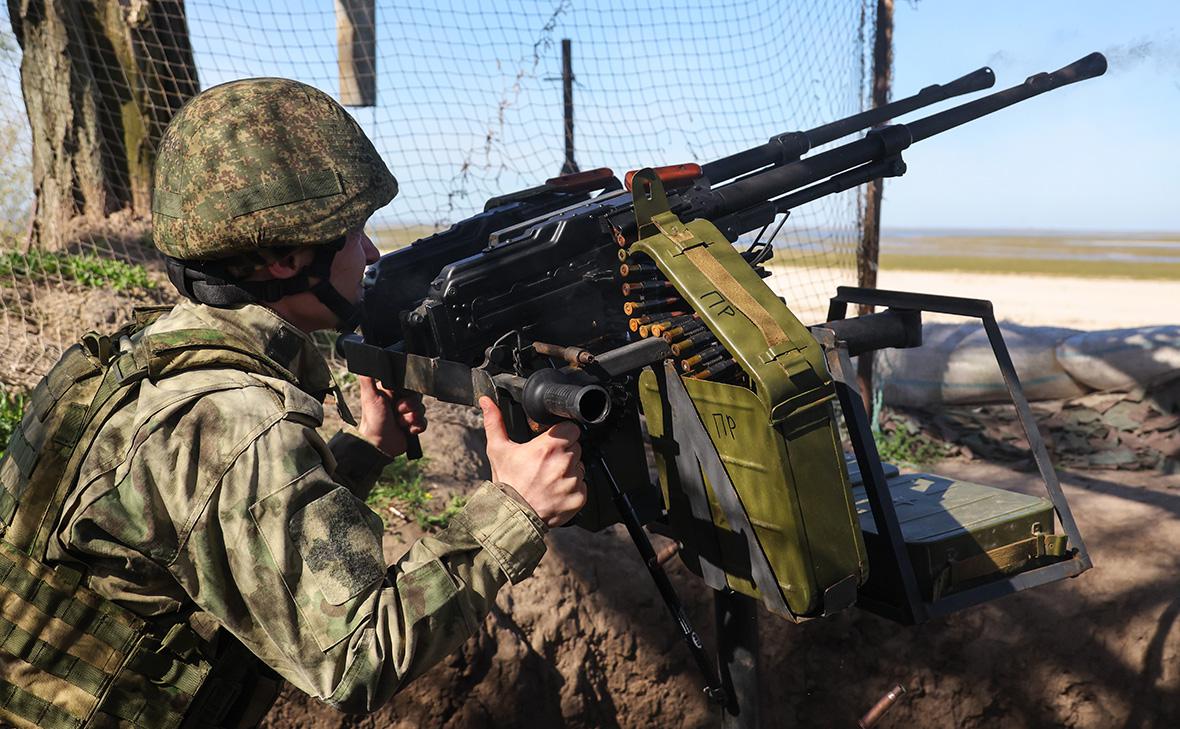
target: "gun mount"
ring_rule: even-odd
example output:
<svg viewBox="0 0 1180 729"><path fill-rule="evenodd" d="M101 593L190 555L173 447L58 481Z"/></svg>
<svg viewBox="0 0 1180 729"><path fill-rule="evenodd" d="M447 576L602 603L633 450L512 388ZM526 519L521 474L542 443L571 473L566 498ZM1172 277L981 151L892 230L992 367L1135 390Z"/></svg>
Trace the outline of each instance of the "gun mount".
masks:
<svg viewBox="0 0 1180 729"><path fill-rule="evenodd" d="M713 589L755 597L770 611L794 621L820 617L857 603L910 624L1085 571L1091 563L1050 465L988 302L841 288L826 323L807 330L761 280L769 247L738 253L732 242L799 206L879 177L905 173L901 152L915 143L1051 90L1103 74L1107 61L1097 52L1055 72L1034 75L1023 83L912 122L875 129L856 141L804 157L812 147L958 93L992 85L988 68L881 109L807 131L777 136L767 143L704 165L638 171L623 186L606 170L575 182L558 180L490 201L485 212L381 259L366 278L363 338L345 335L339 342L351 370L451 402L474 404L481 394L499 399L512 437L523 440L557 416L585 423L589 503L574 522L593 531L621 521L632 536L714 697L723 698L697 636L660 568L644 528L664 532L681 543L680 557ZM982 318L1051 498L1021 504L1020 519L997 517L1004 530L1031 531L1010 542L986 545L969 534L920 568L893 504L894 483L881 462L847 364L850 353L919 345L923 309ZM848 302L888 306L884 313L845 320ZM650 483L641 411L660 472L660 485ZM855 454L846 462L835 418L842 416ZM930 483L948 492L954 485L930 476Z"/></svg>

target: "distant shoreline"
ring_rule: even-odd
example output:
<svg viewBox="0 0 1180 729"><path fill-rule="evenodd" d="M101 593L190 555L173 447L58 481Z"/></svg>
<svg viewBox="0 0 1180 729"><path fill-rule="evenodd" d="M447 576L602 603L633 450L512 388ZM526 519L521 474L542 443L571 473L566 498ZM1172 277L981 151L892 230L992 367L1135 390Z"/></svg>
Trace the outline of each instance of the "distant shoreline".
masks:
<svg viewBox="0 0 1180 729"><path fill-rule="evenodd" d="M1028 325L1068 327L1083 330L1095 330L1180 324L1180 280L1148 280L1128 278L1028 274L1019 272L935 271L903 270L882 266L878 276L877 288L991 300L998 320ZM843 269L783 266L771 262L772 275L766 282L785 299L800 320L813 324L826 318L826 298L835 292L835 286L855 283L855 272ZM926 314L923 320L964 322L964 318ZM831 291L814 292L824 281Z"/></svg>

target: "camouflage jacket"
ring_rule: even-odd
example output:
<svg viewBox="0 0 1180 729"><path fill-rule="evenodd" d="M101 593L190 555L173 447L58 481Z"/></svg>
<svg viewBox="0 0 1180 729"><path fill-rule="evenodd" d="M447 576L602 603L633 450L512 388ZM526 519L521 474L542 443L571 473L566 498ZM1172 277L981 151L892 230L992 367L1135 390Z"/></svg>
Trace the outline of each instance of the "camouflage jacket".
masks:
<svg viewBox="0 0 1180 729"><path fill-rule="evenodd" d="M321 398L334 387L328 368L310 338L261 305L222 310L186 301L148 328L151 333L213 328L249 341L293 374L295 383L232 369L189 370L142 385L136 402L120 410L104 425L82 465L78 484L67 500L48 557L84 563L91 588L144 616L162 616L195 607L211 616L267 664L299 688L346 711L373 711L405 683L457 648L480 625L501 585L527 578L545 551L544 526L531 510L493 483L480 485L446 530L418 541L396 564L387 567L381 550L382 522L362 501L388 458L362 439L342 433L326 444L315 430L322 422Z"/></svg>

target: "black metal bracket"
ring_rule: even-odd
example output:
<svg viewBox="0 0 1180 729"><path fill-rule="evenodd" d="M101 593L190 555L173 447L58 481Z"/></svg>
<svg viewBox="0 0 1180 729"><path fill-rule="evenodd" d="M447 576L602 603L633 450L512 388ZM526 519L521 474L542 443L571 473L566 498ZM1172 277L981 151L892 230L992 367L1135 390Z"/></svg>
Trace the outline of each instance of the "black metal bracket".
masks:
<svg viewBox="0 0 1180 729"><path fill-rule="evenodd" d="M989 301L976 299L841 286L829 304L828 321L844 319L849 304L886 307L897 310L926 311L981 319L1047 493L1072 548L1068 558L927 602L919 595L916 576L907 551L862 399L858 390L846 347L842 348L834 332L820 325L811 329L825 349L874 520L884 540L903 588L906 605L895 606L863 598L857 600L860 606L906 623L916 624L1023 590L1081 574L1093 565L1056 475Z"/></svg>

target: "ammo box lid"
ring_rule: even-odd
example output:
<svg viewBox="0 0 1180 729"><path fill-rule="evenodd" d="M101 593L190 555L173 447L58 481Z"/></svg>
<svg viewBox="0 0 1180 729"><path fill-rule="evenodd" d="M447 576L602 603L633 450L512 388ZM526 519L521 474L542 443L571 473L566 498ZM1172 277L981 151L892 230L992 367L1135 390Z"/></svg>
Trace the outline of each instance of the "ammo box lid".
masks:
<svg viewBox="0 0 1180 729"><path fill-rule="evenodd" d="M1044 520L1044 532L1053 531L1052 504L1047 499L965 481L929 474L918 473L895 476L889 479L889 487L904 539L909 544L940 542L967 534L979 537L1016 523L1029 523L1034 520ZM857 486L852 491L862 528L866 533L877 534L864 486ZM995 546L985 539L981 545L985 550Z"/></svg>

